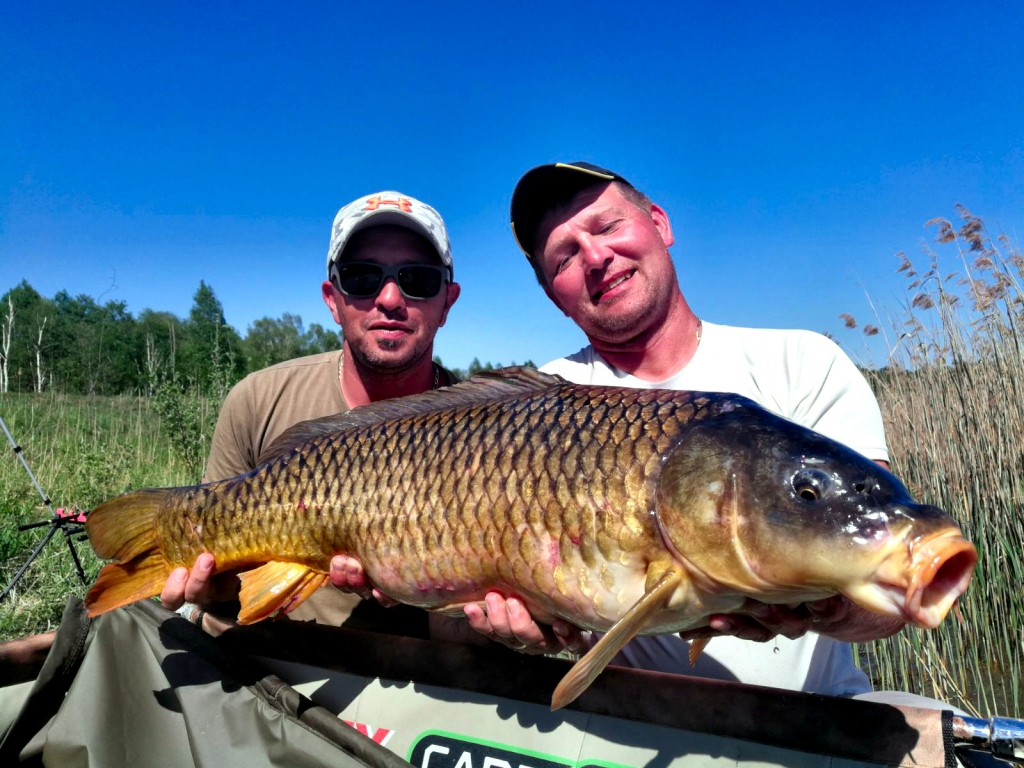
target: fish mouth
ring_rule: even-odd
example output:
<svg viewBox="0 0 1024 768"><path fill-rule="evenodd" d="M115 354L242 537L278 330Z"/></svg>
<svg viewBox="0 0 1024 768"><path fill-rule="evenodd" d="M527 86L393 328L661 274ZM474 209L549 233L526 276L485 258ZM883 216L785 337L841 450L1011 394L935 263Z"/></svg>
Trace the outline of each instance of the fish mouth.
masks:
<svg viewBox="0 0 1024 768"><path fill-rule="evenodd" d="M847 592L847 596L862 607L878 612L898 616L908 622L923 628L934 629L940 624L957 600L968 588L977 560L977 552L974 546L956 531L944 531L930 536L916 538L906 543L882 562L870 584L863 584Z"/></svg>
<svg viewBox="0 0 1024 768"><path fill-rule="evenodd" d="M913 576L906 590L905 607L909 619L919 626L927 628L937 627L958 598L968 587L978 558L976 547L957 533L945 533L920 540L911 545L912 558L911 569Z"/></svg>

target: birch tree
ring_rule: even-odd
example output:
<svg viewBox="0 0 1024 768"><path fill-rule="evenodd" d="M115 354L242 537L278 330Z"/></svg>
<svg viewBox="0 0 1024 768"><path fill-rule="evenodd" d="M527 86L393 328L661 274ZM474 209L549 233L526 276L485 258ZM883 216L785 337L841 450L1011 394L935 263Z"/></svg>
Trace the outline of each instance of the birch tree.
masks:
<svg viewBox="0 0 1024 768"><path fill-rule="evenodd" d="M9 293L7 297L8 311L7 316L0 324L0 393L7 393L9 389L9 367L11 343L12 339L15 313L12 299Z"/></svg>
<svg viewBox="0 0 1024 768"><path fill-rule="evenodd" d="M34 391L41 394L47 381L47 376L44 370L42 350L43 352L43 339L45 327L49 318L47 316L43 316L38 326L36 338L33 345L34 349Z"/></svg>

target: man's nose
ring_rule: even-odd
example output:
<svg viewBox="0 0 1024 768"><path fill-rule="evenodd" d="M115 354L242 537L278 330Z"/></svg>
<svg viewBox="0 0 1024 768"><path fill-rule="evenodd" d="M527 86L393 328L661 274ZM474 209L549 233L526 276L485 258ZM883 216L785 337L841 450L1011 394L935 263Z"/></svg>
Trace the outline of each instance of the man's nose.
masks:
<svg viewBox="0 0 1024 768"><path fill-rule="evenodd" d="M376 302L377 306L386 311L392 311L405 305L405 299L401 292L394 278L386 278L376 298Z"/></svg>
<svg viewBox="0 0 1024 768"><path fill-rule="evenodd" d="M605 268L610 263L614 256L612 250L602 244L595 238L585 235L579 240L580 254L584 265L587 271L595 271Z"/></svg>

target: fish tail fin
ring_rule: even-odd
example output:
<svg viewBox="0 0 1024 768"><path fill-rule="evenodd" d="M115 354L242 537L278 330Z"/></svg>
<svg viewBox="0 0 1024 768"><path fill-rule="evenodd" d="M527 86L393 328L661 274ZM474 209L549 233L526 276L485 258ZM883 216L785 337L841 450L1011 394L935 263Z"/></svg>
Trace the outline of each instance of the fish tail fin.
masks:
<svg viewBox="0 0 1024 768"><path fill-rule="evenodd" d="M125 494L103 503L90 512L86 519L86 528L92 547L99 557L118 561L103 567L94 585L89 589L85 600L89 616L93 617L122 606L160 593L172 569L163 556L156 537L156 524L158 515L172 489L149 489Z"/></svg>

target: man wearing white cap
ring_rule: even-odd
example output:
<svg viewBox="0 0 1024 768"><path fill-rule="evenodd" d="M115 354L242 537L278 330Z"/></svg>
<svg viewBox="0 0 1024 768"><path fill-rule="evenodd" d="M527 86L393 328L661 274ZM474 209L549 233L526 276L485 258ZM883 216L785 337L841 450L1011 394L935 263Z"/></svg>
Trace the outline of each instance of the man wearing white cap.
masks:
<svg viewBox="0 0 1024 768"><path fill-rule="evenodd" d="M321 285L323 299L343 334L343 349L292 360L250 374L233 388L221 406L204 480L214 480L243 474L257 466L263 449L285 430L298 422L327 416L384 399L415 394L456 383L455 375L432 362L434 337L461 292L454 280L450 243L443 220L433 207L399 192L387 191L360 198L341 208L335 217L327 258L327 278ZM371 626L380 632L390 628L405 634L426 634L425 613L397 608L386 612L373 600L361 604L358 596L324 588L298 608L291 617L349 626ZM214 593L222 592L209 582L214 569L213 555L202 554L190 573L181 567L171 575L161 596L164 605L175 610L186 601L208 603ZM203 610L186 605L185 612L195 622L213 630L221 624ZM346 561L338 557L332 564L332 581L344 585ZM229 595L237 590L237 582L223 585Z"/></svg>

